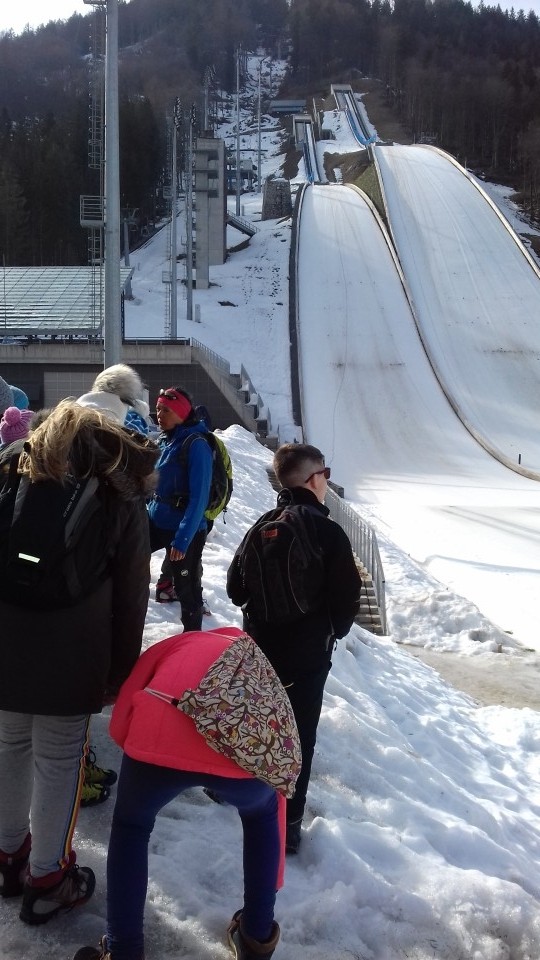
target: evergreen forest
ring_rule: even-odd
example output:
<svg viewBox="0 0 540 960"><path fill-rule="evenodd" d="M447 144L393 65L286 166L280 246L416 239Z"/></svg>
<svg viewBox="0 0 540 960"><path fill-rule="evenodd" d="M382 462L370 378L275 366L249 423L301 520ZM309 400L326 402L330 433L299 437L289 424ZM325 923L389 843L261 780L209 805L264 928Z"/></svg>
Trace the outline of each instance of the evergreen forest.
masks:
<svg viewBox="0 0 540 960"><path fill-rule="evenodd" d="M329 91L331 81L350 82L360 90L362 75L380 79L388 104L414 139L428 139L486 176L516 187L532 220L540 218L540 21L534 14L453 0L205 0L132 0L119 3L120 117L120 177L122 210L137 211L139 222L151 222L163 213L161 195L167 176L167 122L177 96L188 110L193 103L201 115L204 84L210 91L210 111L218 115L220 98L235 91L235 49L288 53L290 67L280 95L309 97ZM86 232L79 226L79 196L99 194L99 170L88 168L92 43L97 41L97 13L91 12L20 34L0 34L0 248L5 265L85 265L88 257Z"/></svg>

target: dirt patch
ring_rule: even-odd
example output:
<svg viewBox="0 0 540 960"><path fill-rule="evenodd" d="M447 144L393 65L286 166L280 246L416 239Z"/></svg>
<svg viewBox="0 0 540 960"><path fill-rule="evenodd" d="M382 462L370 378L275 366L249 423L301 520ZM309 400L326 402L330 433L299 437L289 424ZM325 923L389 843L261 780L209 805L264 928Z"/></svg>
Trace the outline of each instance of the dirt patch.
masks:
<svg viewBox="0 0 540 960"><path fill-rule="evenodd" d="M350 84L355 92L363 94L363 100L370 123L374 126L380 139L384 141L395 142L402 144L410 144L414 142L411 133L406 128L402 122L398 120L391 106L386 99L383 82L368 78L363 79L355 80Z"/></svg>
<svg viewBox="0 0 540 960"><path fill-rule="evenodd" d="M540 258L540 237L537 235L522 233L520 230L520 236L529 242L535 254Z"/></svg>
<svg viewBox="0 0 540 960"><path fill-rule="evenodd" d="M298 176L299 164L300 160L302 157L302 152L295 148L291 148L286 151L285 158L283 165L283 176L287 179L291 180Z"/></svg>
<svg viewBox="0 0 540 960"><path fill-rule="evenodd" d="M325 166L325 172L329 182L333 182L342 180L349 183L356 181L367 168L366 150L361 150L357 152L348 154L334 154L326 152L324 156ZM339 170L339 175L336 177L335 170Z"/></svg>
<svg viewBox="0 0 540 960"><path fill-rule="evenodd" d="M540 711L540 656L535 653L527 653L510 656L503 654L486 654L476 657L463 657L453 653L442 653L422 648L403 646L405 651L434 669L439 675L456 689L471 696L481 706L495 705L516 708L528 708Z"/></svg>

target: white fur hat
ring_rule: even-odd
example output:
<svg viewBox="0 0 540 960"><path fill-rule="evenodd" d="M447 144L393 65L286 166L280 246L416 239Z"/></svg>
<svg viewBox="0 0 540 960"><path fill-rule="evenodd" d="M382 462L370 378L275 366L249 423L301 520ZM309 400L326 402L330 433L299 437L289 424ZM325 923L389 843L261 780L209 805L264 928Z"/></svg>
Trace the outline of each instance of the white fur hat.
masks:
<svg viewBox="0 0 540 960"><path fill-rule="evenodd" d="M144 388L138 373L130 366L120 363L106 368L98 374L91 388L92 392L103 392L113 394L121 398L123 402L129 406L135 406L135 401L143 397Z"/></svg>
<svg viewBox="0 0 540 960"><path fill-rule="evenodd" d="M99 391L94 391L81 396L77 399L77 403L83 406L93 408L115 420L121 425L123 425L129 408L127 404L123 403L117 395L113 393L107 393Z"/></svg>
<svg viewBox="0 0 540 960"><path fill-rule="evenodd" d="M148 403L143 399L137 399L133 404L134 408L141 417L145 420L149 420L150 409Z"/></svg>

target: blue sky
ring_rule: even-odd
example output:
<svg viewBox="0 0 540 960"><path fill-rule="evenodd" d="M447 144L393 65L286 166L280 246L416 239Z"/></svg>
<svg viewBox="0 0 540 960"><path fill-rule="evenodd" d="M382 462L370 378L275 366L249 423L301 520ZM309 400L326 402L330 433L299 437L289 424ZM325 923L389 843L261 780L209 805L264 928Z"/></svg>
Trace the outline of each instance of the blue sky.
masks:
<svg viewBox="0 0 540 960"><path fill-rule="evenodd" d="M0 32L12 29L17 33L22 32L27 24L34 28L50 20L67 19L75 12L86 14L91 8L81 0L48 0L46 6L39 0L19 0L17 4L2 4L0 10ZM531 8L540 17L540 0L525 0L521 2L512 3L511 0L501 0L500 5L502 9L524 9L527 13ZM485 5L496 5L490 3Z"/></svg>

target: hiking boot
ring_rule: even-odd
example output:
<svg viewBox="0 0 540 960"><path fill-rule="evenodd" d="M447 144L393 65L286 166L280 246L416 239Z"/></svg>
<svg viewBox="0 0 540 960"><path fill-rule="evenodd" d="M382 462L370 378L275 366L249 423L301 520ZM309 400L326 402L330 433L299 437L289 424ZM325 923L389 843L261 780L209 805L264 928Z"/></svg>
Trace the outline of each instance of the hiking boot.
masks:
<svg viewBox="0 0 540 960"><path fill-rule="evenodd" d="M111 955L108 951L105 937L103 937L98 948L87 946L80 948L73 957L73 960L111 960Z"/></svg>
<svg viewBox="0 0 540 960"><path fill-rule="evenodd" d="M155 600L160 603L173 602L177 600L174 584L168 579L159 580L156 586Z"/></svg>
<svg viewBox="0 0 540 960"><path fill-rule="evenodd" d="M67 869L59 882L49 887L42 885L32 885L31 880L27 880L24 886L22 906L20 914L20 919L27 924L34 925L44 924L61 911L68 911L87 902L93 894L95 887L95 875L91 869L74 864Z"/></svg>
<svg viewBox="0 0 540 960"><path fill-rule="evenodd" d="M87 946L80 948L73 957L72 960L114 960L113 956L108 950L106 939L106 937L103 937L98 948ZM141 954L138 960L144 960L144 956ZM135 956L132 960L136 960Z"/></svg>
<svg viewBox="0 0 540 960"><path fill-rule="evenodd" d="M297 854L301 843L301 831L302 819L294 822L287 822L286 827L285 850L286 854Z"/></svg>
<svg viewBox="0 0 540 960"><path fill-rule="evenodd" d="M240 910L235 913L227 930L228 941L236 960L268 960L273 954L280 937L280 928L275 920L272 925L272 933L270 939L264 942L258 941L248 936L242 929L242 911Z"/></svg>
<svg viewBox="0 0 540 960"><path fill-rule="evenodd" d="M94 750L90 748L85 758L84 775L84 785L91 785L112 786L117 780L118 774L113 770L101 768L96 764L96 756Z"/></svg>
<svg viewBox="0 0 540 960"><path fill-rule="evenodd" d="M203 787L203 793L211 800L215 803L219 805L228 805L226 801L225 801L213 790L211 788Z"/></svg>
<svg viewBox="0 0 540 960"><path fill-rule="evenodd" d="M82 790L80 804L81 807L89 807L98 805L106 801L110 795L110 791L108 786L103 785L96 783L88 783L84 782Z"/></svg>
<svg viewBox="0 0 540 960"><path fill-rule="evenodd" d="M0 895L4 898L14 897L22 894L26 875L31 843L31 836L29 833L20 848L12 854L7 854L0 850Z"/></svg>

